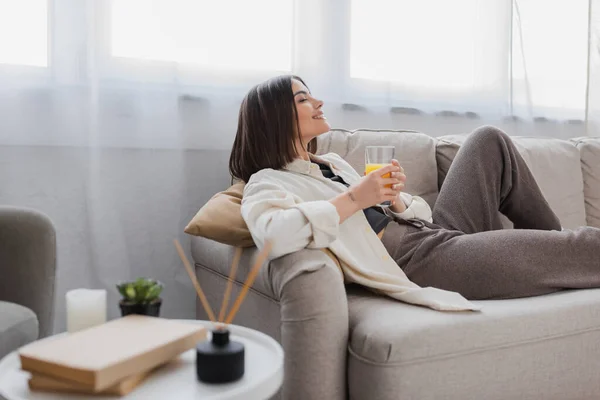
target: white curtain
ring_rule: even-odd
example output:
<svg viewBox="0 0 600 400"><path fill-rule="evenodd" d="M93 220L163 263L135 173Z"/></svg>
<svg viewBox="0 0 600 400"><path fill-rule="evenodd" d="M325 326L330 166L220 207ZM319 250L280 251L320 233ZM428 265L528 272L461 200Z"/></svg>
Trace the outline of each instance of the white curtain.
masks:
<svg viewBox="0 0 600 400"><path fill-rule="evenodd" d="M170 243L173 237L187 240L180 230L204 201L227 185L226 156L234 136L240 99L250 86L276 74L293 73L302 76L315 95L325 100L330 122L337 127L383 127L419 129L434 135L466 131L484 123L496 123L514 134L571 137L600 134L600 5L596 0L147 0L0 0L0 202L33 207L46 211L56 223L59 236L59 265L56 330L64 328L64 291L77 287L106 287L116 302L115 281L148 274L166 282L166 316L194 317L194 292Z"/></svg>
<svg viewBox="0 0 600 400"><path fill-rule="evenodd" d="M54 92L75 86L85 90L93 113L106 92L134 93L167 92L182 100L207 100L235 103L252 84L280 73L295 73L305 78L314 93L332 103L398 112L452 115L480 118L582 124L583 134L594 134L588 127L595 114L598 85L594 85L598 54L597 0L452 0L253 0L24 0L20 1L0 0L0 83L44 87ZM141 138L108 138L105 131L94 140L139 147ZM143 132L150 145L179 146L171 135L158 139L154 133ZM196 145L205 139L185 138ZM230 138L219 141L223 146Z"/></svg>

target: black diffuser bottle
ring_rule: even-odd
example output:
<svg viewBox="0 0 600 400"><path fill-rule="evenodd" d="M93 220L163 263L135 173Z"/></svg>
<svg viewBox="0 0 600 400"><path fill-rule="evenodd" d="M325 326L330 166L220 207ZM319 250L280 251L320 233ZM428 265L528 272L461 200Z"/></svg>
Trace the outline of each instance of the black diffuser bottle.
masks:
<svg viewBox="0 0 600 400"><path fill-rule="evenodd" d="M241 378L244 374L244 347L242 343L236 342L230 340L230 331L225 327L219 327L212 330L212 340L199 343L196 347L197 356L196 358L197 376L200 381L207 383L226 383L235 381Z"/></svg>

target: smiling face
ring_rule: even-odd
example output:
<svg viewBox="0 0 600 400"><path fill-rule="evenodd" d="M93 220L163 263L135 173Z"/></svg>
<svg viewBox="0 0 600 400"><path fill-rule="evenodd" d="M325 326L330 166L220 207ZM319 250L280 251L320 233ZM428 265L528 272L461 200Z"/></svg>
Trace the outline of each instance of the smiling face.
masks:
<svg viewBox="0 0 600 400"><path fill-rule="evenodd" d="M288 75L282 75L270 79L251 88L240 105L237 130L229 161L229 169L232 176L247 182L254 173L267 168L279 170L298 158L309 160L309 153L317 153L316 137L330 129L321 109L323 102L312 97L308 89L299 77Z"/></svg>
<svg viewBox="0 0 600 400"><path fill-rule="evenodd" d="M304 84L296 79L292 79L292 88L295 105L297 110L298 124L300 131L299 137L301 138L301 142L304 146L314 138L330 130L330 126L322 110L323 101L314 98Z"/></svg>

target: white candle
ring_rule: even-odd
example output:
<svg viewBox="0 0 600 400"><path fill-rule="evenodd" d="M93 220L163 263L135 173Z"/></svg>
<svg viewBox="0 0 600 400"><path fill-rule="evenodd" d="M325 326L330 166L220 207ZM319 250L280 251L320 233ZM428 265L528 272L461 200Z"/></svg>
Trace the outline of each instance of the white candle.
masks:
<svg viewBox="0 0 600 400"><path fill-rule="evenodd" d="M106 322L106 311L107 307L106 300L106 290L77 289L66 292L67 328L67 332L74 332L104 323Z"/></svg>

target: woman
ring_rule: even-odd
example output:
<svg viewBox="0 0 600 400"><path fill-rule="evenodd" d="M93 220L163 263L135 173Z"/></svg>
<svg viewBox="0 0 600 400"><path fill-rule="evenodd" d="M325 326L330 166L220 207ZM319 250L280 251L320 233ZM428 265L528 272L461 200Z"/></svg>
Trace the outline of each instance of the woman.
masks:
<svg viewBox="0 0 600 400"><path fill-rule="evenodd" d="M241 105L238 129L230 160L230 173L246 183L241 212L257 245L262 247L267 239L272 241L272 259L305 248L330 249L341 262L346 279L403 301L442 310L478 309L458 294L470 299L499 299L540 295L568 288L600 287L600 260L595 254L600 244L600 230L589 227L563 231L558 219L544 198L530 171L508 136L496 128L484 127L472 133L458 152L443 184L433 210L420 198L403 192L406 176L398 162L361 177L341 157L332 153L316 157L316 138L330 129L322 110L323 102L314 98L302 80L294 76L279 76L252 88ZM497 210L511 219L516 229L503 231ZM386 210L375 205L390 200L393 205ZM381 177L390 172L391 178Z"/></svg>

